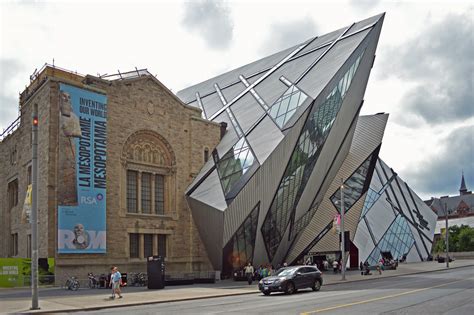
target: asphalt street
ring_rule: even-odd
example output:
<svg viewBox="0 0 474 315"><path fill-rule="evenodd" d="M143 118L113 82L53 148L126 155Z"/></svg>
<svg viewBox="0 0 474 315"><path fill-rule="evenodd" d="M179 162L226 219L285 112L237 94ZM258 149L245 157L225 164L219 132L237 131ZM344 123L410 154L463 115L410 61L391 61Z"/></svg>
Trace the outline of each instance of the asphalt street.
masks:
<svg viewBox="0 0 474 315"><path fill-rule="evenodd" d="M429 273L418 274L389 278L377 278L373 280L323 286L320 292L314 292L310 290L302 290L295 294L289 295L275 293L269 296L261 294L252 294L199 300L154 304L141 306L112 308L90 312L79 312L83 314L132 314L136 315L141 314L314 314L319 313L344 314L474 314L474 268L469 267Z"/></svg>

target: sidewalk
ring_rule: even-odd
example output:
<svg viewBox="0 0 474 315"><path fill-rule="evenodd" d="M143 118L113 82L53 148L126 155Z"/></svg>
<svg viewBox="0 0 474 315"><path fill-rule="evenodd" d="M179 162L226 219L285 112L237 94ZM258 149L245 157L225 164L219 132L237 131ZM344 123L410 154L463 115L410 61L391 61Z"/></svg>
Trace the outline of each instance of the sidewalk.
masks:
<svg viewBox="0 0 474 315"><path fill-rule="evenodd" d="M256 283L250 286L245 281L237 282L230 280L224 280L213 284L198 284L182 286L169 286L162 290L149 290L145 287L129 288L124 288L124 298L119 300L109 300L110 290L100 289L81 289L76 292L69 291L59 288L40 288L40 311L30 311L31 301L31 289L0 289L0 298L1 304L0 313L18 313L59 312L87 310L168 302L245 294L254 294L259 292ZM405 264L400 264L397 270L386 270L380 275L374 270L370 276L362 276L358 270L351 270L346 272L346 281L341 281L341 274L333 274L331 270L323 273L324 285L330 285L344 282L361 281L442 270L446 270L446 264L434 261ZM450 268L457 268L469 266L474 266L474 260L458 260L450 263Z"/></svg>

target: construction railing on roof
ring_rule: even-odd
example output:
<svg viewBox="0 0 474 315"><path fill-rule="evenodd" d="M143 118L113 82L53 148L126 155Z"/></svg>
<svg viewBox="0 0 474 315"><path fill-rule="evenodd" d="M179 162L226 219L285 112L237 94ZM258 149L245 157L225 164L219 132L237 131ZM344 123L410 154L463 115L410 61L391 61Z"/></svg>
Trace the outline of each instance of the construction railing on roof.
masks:
<svg viewBox="0 0 474 315"><path fill-rule="evenodd" d="M146 70L148 69L134 69L136 70L122 73L119 70L117 74L108 75L104 75L100 76L101 79L110 80L110 81L117 80L121 80L134 78L144 76L153 76Z"/></svg>
<svg viewBox="0 0 474 315"><path fill-rule="evenodd" d="M66 79L70 81L74 81L78 83L83 83L84 75L69 70L45 63L39 71L35 70L30 77L30 83L20 95L20 107L38 90L49 77L56 77Z"/></svg>
<svg viewBox="0 0 474 315"><path fill-rule="evenodd" d="M21 119L20 119L21 117L20 116L16 118L7 128L3 129L2 133L0 135L0 142L4 140L7 136L11 134L19 127Z"/></svg>

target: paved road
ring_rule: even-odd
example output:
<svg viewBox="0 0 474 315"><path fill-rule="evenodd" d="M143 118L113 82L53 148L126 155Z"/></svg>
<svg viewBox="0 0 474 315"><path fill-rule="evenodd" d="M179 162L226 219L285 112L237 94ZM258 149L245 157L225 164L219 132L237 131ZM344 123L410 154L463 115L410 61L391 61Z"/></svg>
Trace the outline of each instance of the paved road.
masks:
<svg viewBox="0 0 474 315"><path fill-rule="evenodd" d="M368 281L353 282L345 284L323 286L321 292L313 292L309 290L303 290L294 295L274 294L267 296L256 294L199 300L129 307L123 307L91 312L82 312L82 314L96 313L102 314L156 314L301 314L327 313L332 314L439 314L474 314L474 268L470 267L392 278L381 278Z"/></svg>

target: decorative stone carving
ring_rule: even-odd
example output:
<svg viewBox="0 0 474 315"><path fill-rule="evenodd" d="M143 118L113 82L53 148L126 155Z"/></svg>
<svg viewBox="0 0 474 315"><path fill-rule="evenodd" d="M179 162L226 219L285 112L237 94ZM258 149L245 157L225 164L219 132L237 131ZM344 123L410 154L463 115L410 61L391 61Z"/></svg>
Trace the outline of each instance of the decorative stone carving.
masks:
<svg viewBox="0 0 474 315"><path fill-rule="evenodd" d="M123 149L122 156L123 160L141 164L160 166L165 167L171 167L175 165L175 155L169 144L162 136L155 132L147 130L142 130L136 132L129 137L126 142Z"/></svg>
<svg viewBox="0 0 474 315"><path fill-rule="evenodd" d="M150 101L147 105L147 111L151 116L154 113L155 109L154 104Z"/></svg>

